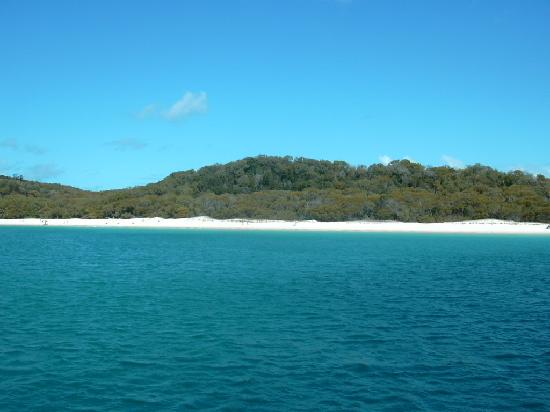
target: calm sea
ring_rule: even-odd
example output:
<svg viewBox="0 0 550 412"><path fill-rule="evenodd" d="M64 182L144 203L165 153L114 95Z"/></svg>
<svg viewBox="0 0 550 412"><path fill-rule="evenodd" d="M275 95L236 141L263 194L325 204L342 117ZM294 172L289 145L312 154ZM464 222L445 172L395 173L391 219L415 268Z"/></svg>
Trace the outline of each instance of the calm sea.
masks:
<svg viewBox="0 0 550 412"><path fill-rule="evenodd" d="M499 411L548 410L550 406L550 237L461 235L363 234L169 230L42 228L0 228L0 411L133 411L194 410L312 411L327 410L408 411Z"/></svg>

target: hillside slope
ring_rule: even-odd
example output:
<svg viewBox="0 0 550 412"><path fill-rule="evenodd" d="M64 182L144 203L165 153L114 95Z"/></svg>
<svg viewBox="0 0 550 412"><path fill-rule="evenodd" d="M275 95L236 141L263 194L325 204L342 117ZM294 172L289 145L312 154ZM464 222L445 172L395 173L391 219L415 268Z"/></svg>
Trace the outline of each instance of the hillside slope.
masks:
<svg viewBox="0 0 550 412"><path fill-rule="evenodd" d="M355 167L340 161L332 162L300 158L257 156L219 165L208 166L200 169L174 173L159 182L139 187L98 192L92 192L61 185L33 182L0 176L0 218L21 218L25 217L66 218L186 217L206 215L216 218L243 218L336 221L371 219L428 222L491 218L521 221L550 222L550 180L541 175L536 177L519 171L503 173L481 164L458 170L447 167L426 167L406 160L395 161L386 166L379 164Z"/></svg>

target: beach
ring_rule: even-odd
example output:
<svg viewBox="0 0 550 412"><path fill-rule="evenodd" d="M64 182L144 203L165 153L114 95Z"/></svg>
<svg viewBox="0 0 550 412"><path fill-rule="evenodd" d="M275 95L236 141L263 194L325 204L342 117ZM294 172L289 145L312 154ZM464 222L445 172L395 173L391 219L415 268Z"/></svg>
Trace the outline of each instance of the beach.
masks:
<svg viewBox="0 0 550 412"><path fill-rule="evenodd" d="M235 219L220 220L207 217L202 217L167 219L155 217L156 218L104 219L43 219L35 218L13 219L0 219L0 226L42 226L65 227L101 227L199 229L246 230L324 231L337 232L400 232L423 233L507 234L550 235L550 225L543 223L536 223L505 221L492 219L439 223L408 223L392 221L353 221L343 222L295 221L269 220Z"/></svg>

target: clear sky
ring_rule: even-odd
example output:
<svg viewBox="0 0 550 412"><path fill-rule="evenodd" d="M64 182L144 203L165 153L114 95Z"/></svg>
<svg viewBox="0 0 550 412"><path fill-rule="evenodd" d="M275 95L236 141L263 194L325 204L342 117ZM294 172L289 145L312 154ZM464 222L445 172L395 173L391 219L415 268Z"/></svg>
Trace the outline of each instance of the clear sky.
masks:
<svg viewBox="0 0 550 412"><path fill-rule="evenodd" d="M20 173L30 179L59 182L89 189L102 189L138 185L158 180L170 173L259 154L300 156L365 164L407 157L427 165L484 163L505 171L518 168L550 176L550 0L417 0L313 0L63 1L0 1L0 174Z"/></svg>

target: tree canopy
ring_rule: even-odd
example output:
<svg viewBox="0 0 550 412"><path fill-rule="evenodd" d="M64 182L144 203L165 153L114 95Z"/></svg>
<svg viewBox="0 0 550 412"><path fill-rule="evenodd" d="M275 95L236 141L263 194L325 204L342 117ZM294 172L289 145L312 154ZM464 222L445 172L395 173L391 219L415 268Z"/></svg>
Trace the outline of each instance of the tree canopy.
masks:
<svg viewBox="0 0 550 412"><path fill-rule="evenodd" d="M247 158L222 165L218 164L199 169L173 173L159 182L132 188L94 192L56 184L50 184L24 180L21 176L12 177L0 176L0 218L38 217L43 218L109 218L158 217L173 218L205 215L215 218L240 218L337 221L368 219L416 222L433 222L491 218L521 221L550 222L550 179L541 175L535 176L519 171L505 173L486 166L476 165L461 169L446 167L427 167L405 160L393 161L387 165L353 166L345 162L286 157L259 156Z"/></svg>

